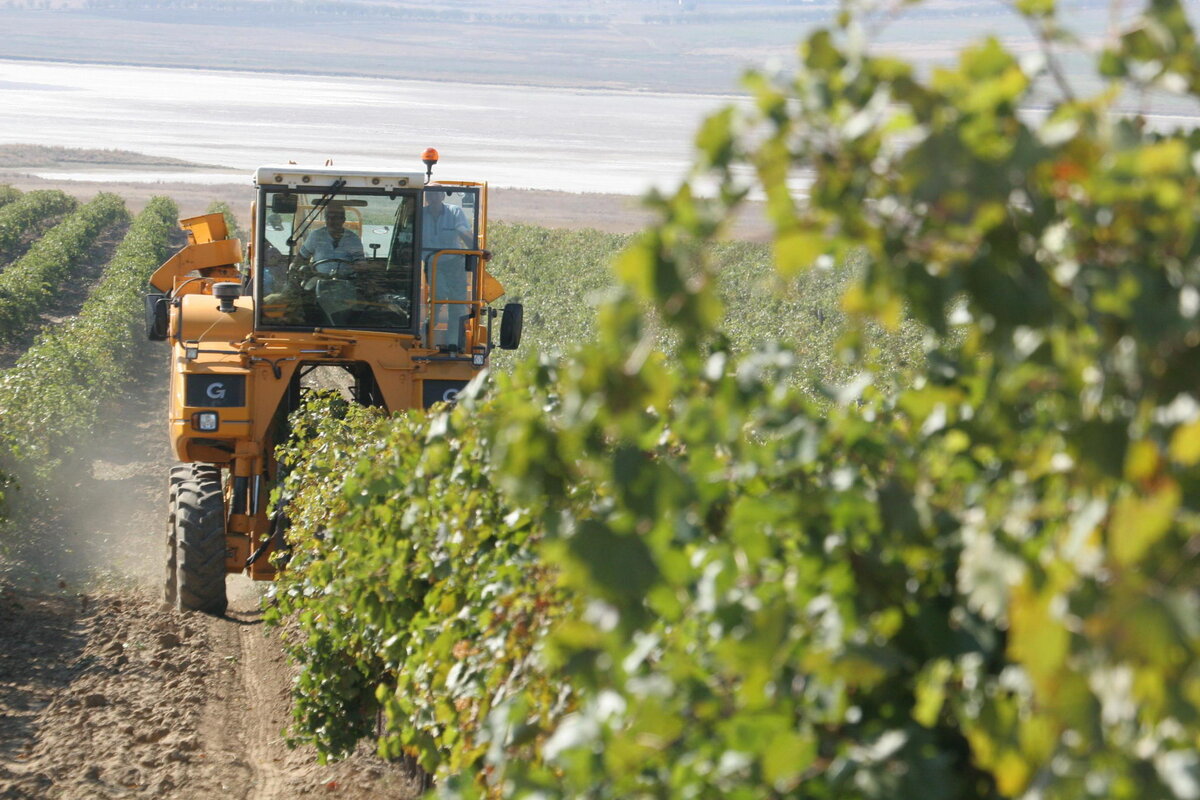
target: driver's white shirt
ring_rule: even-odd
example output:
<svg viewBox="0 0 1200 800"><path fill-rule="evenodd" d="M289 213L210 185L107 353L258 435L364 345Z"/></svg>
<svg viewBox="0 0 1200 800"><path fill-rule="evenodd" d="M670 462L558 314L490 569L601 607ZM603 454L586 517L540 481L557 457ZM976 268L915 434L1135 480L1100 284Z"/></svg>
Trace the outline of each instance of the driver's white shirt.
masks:
<svg viewBox="0 0 1200 800"><path fill-rule="evenodd" d="M316 263L329 259L347 262L360 261L365 255L360 237L352 231L344 228L336 246L327 228L323 227L310 231L300 249L300 255ZM331 262L318 265L317 271L328 274L336 270L339 264Z"/></svg>

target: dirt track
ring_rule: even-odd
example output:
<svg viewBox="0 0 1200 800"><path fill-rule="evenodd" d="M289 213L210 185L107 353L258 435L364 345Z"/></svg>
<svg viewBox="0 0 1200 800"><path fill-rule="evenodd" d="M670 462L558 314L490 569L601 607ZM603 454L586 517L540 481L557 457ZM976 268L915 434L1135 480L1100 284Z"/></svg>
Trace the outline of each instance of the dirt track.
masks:
<svg viewBox="0 0 1200 800"><path fill-rule="evenodd" d="M144 590L70 594L5 596L0 621L0 798L195 798L216 796L268 800L306 796L358 798L418 796L415 780L402 768L363 754L337 765L319 767L309 749L288 750L280 733L287 721L289 671L275 637L261 626L256 588L245 582L237 587L226 619L183 614L166 608Z"/></svg>
<svg viewBox="0 0 1200 800"><path fill-rule="evenodd" d="M115 423L57 475L58 496L38 499L46 507L22 524L39 549L26 548L23 556L34 568L0 570L0 799L9 800L120 798L239 798L267 800L298 797L411 798L420 795L415 778L404 766L386 763L365 752L337 765L318 766L312 749L288 749L281 733L290 720L289 688L292 674L274 630L264 629L258 604L263 587L240 577L229 579L230 609L223 619L174 611L159 601L167 470L171 460L165 436L166 351L154 349L140 385L125 388L114 405ZM83 577L102 568L106 577Z"/></svg>

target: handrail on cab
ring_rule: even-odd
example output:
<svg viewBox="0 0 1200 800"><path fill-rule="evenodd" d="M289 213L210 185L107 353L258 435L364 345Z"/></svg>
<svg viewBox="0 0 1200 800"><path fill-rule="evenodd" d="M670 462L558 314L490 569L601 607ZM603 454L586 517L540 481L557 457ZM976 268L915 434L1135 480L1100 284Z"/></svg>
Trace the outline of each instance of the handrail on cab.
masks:
<svg viewBox="0 0 1200 800"><path fill-rule="evenodd" d="M433 252L429 259L429 278L426 341L430 347L434 347L435 308L441 305L465 305L477 307L476 319L480 319L482 306L489 302L484 299L481 285L484 271L479 265L473 270L473 300L439 300L436 296L438 260L444 255L476 256L480 259L479 264L483 264L484 250L444 249Z"/></svg>

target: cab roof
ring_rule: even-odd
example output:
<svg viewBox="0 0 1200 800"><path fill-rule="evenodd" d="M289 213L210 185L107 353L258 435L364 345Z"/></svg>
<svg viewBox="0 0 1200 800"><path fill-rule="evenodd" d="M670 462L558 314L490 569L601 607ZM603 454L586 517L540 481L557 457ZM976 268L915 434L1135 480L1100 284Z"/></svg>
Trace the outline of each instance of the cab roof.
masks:
<svg viewBox="0 0 1200 800"><path fill-rule="evenodd" d="M379 189L402 188L418 188L423 186L425 175L421 172L407 172L383 170L356 170L330 167L310 168L294 165L280 166L263 166L256 169L255 184L259 186L285 186L292 188L312 187L317 188L330 185L338 180L346 180L346 188L366 188Z"/></svg>

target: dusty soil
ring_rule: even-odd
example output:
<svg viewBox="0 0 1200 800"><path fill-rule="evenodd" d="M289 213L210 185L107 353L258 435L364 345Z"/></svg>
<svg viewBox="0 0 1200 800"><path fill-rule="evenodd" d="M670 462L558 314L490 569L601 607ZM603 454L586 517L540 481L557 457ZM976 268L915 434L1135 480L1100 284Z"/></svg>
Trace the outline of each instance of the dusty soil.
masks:
<svg viewBox="0 0 1200 800"><path fill-rule="evenodd" d="M0 799L9 800L140 798L242 798L264 800L299 797L410 798L421 796L420 778L407 766L380 761L366 749L341 763L322 767L311 748L289 749L283 733L290 720L289 688L295 668L286 661L276 631L263 626L260 605L263 587L240 577L229 578L230 608L224 617L180 613L159 601L167 472L171 459L166 440L166 352L151 351L146 376L118 394L114 424L64 463L50 492L28 485L17 493L18 531L40 548L17 548L16 558L0 561Z"/></svg>
<svg viewBox="0 0 1200 800"><path fill-rule="evenodd" d="M290 671L273 632L262 629L258 586L232 581L231 609L224 619L170 610L146 589L105 588L90 592L5 593L0 619L0 798L182 798L219 797L268 799L313 796L346 798L419 797L419 783L407 770L363 753L337 765L319 766L311 750L287 748L282 733L288 719Z"/></svg>

